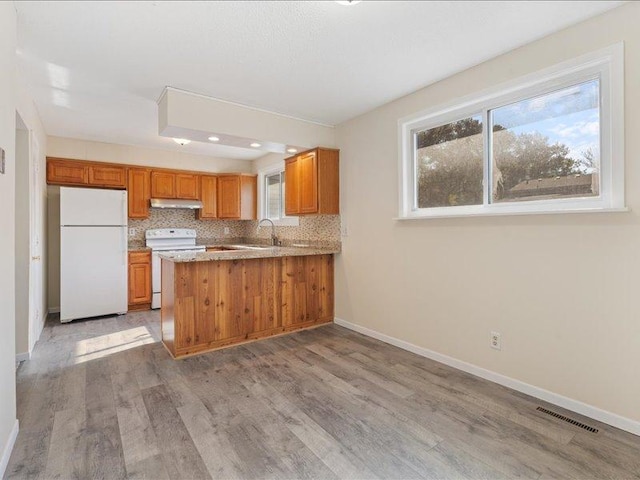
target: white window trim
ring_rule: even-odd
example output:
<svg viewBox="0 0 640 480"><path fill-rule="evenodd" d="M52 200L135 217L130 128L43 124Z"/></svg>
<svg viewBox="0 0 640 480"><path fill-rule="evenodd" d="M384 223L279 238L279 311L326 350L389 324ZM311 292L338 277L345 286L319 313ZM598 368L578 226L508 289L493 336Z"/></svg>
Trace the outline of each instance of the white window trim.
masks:
<svg viewBox="0 0 640 480"><path fill-rule="evenodd" d="M622 42L598 51L590 53L478 93L466 96L435 108L426 110L400 119L398 123L399 153L399 220L455 217L567 213L614 212L628 211L624 203L624 48ZM492 203L481 205L426 208L415 208L415 173L413 153L413 132L438 126L477 114L483 114L483 125L487 128L487 112L492 109L538 95L550 90L562 88L591 79L600 78L601 126L601 185L600 196L596 198L574 198L520 202ZM485 199L489 181L484 178ZM489 174L485 168L485 177Z"/></svg>
<svg viewBox="0 0 640 480"><path fill-rule="evenodd" d="M272 165L258 172L258 203L259 219L267 218L267 211L265 199L265 188L264 183L267 176L282 172L284 171L285 167L284 161L276 165ZM286 216L273 221L275 226L299 226L299 217L295 216Z"/></svg>

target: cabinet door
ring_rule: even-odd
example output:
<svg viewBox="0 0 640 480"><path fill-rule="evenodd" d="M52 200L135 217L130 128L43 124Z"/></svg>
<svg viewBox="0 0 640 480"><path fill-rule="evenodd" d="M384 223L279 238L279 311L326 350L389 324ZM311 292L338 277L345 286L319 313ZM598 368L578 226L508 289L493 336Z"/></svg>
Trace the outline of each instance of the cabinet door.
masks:
<svg viewBox="0 0 640 480"><path fill-rule="evenodd" d="M230 176L222 176L218 177L218 218L229 219L240 219L240 175L232 175Z"/></svg>
<svg viewBox="0 0 640 480"><path fill-rule="evenodd" d="M175 175L176 194L176 198L183 199L199 199L199 186L198 181L199 177L194 174L182 174L180 173Z"/></svg>
<svg viewBox="0 0 640 480"><path fill-rule="evenodd" d="M173 173L157 171L151 171L151 198L176 198L176 175Z"/></svg>
<svg viewBox="0 0 640 480"><path fill-rule="evenodd" d="M151 252L129 252L129 290L128 301L129 305L144 304L151 302L152 295L151 286Z"/></svg>
<svg viewBox="0 0 640 480"><path fill-rule="evenodd" d="M240 206L240 220L257 220L257 176L243 175L240 178L241 191Z"/></svg>
<svg viewBox="0 0 640 480"><path fill-rule="evenodd" d="M332 321L334 313L334 284L333 255L312 255L284 257L281 259L282 291L282 325L287 326Z"/></svg>
<svg viewBox="0 0 640 480"><path fill-rule="evenodd" d="M125 167L90 165L88 171L88 181L89 185L109 187L120 188L126 188L126 171Z"/></svg>
<svg viewBox="0 0 640 480"><path fill-rule="evenodd" d="M300 213L305 214L318 212L318 189L317 166L317 158L315 152L310 152L299 157L297 162L299 171L300 186L299 203Z"/></svg>
<svg viewBox="0 0 640 480"><path fill-rule="evenodd" d="M285 215L296 215L300 213L300 181L297 157L286 160L285 165Z"/></svg>
<svg viewBox="0 0 640 480"><path fill-rule="evenodd" d="M47 184L70 185L86 185L88 182L88 166L74 162L63 160L49 160L47 163Z"/></svg>
<svg viewBox="0 0 640 480"><path fill-rule="evenodd" d="M150 173L148 169L130 168L128 174L128 218L149 218L150 184Z"/></svg>
<svg viewBox="0 0 640 480"><path fill-rule="evenodd" d="M200 184L201 200L203 204L203 208L197 211L197 218L202 219L213 219L217 218L217 176L203 175L200 178L201 186Z"/></svg>

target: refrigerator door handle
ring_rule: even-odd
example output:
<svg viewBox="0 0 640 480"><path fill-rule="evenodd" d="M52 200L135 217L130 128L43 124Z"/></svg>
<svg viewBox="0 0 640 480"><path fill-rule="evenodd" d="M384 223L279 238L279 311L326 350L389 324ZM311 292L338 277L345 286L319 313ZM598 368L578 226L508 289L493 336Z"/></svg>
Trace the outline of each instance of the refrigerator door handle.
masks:
<svg viewBox="0 0 640 480"><path fill-rule="evenodd" d="M122 207L123 215L124 225L127 225L128 213L127 196L127 192L125 191L123 192L122 193Z"/></svg>

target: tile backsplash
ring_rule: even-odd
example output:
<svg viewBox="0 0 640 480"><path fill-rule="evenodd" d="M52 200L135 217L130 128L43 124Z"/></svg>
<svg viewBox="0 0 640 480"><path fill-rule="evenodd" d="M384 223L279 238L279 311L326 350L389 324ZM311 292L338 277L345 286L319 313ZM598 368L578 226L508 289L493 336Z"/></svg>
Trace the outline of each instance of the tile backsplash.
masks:
<svg viewBox="0 0 640 480"><path fill-rule="evenodd" d="M282 240L316 241L337 242L341 241L340 230L340 215L317 215L312 216L303 216L299 217L299 226L276 226L276 235ZM246 221L246 226L245 237L256 238L269 238L271 233L271 226L267 222L263 223L259 230L257 227L258 221Z"/></svg>
<svg viewBox="0 0 640 480"><path fill-rule="evenodd" d="M195 229L199 238L215 239L234 238L268 238L272 230L267 223L257 230L258 221L221 220L196 220L194 210L178 209L159 209L151 208L149 219L129 219L128 227L137 229L135 235L129 237L129 242L134 243L144 242L145 230L159 228L188 228ZM300 217L300 226L282 226L276 227L276 234L281 240L320 241L340 242L340 215L321 215L317 216ZM224 232L227 227L229 233Z"/></svg>
<svg viewBox="0 0 640 480"><path fill-rule="evenodd" d="M246 229L246 224L251 221L223 220L197 220L195 217L195 211L186 209L164 209L150 208L150 215L148 219L129 219L128 225L129 229L134 228L137 230L134 236L129 236L129 242L145 242L145 231L149 229L166 228L186 228L195 229L197 233L197 237L208 238L234 238L243 237ZM229 228L229 233L225 234L225 228Z"/></svg>

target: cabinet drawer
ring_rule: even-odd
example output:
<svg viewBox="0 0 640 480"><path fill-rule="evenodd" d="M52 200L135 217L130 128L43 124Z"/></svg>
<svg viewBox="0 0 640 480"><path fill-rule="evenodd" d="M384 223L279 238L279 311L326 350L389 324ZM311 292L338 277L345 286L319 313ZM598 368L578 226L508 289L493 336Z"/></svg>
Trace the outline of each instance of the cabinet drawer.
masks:
<svg viewBox="0 0 640 480"><path fill-rule="evenodd" d="M148 263L150 264L151 260L151 251L135 251L133 252L129 252L129 264L133 264Z"/></svg>

